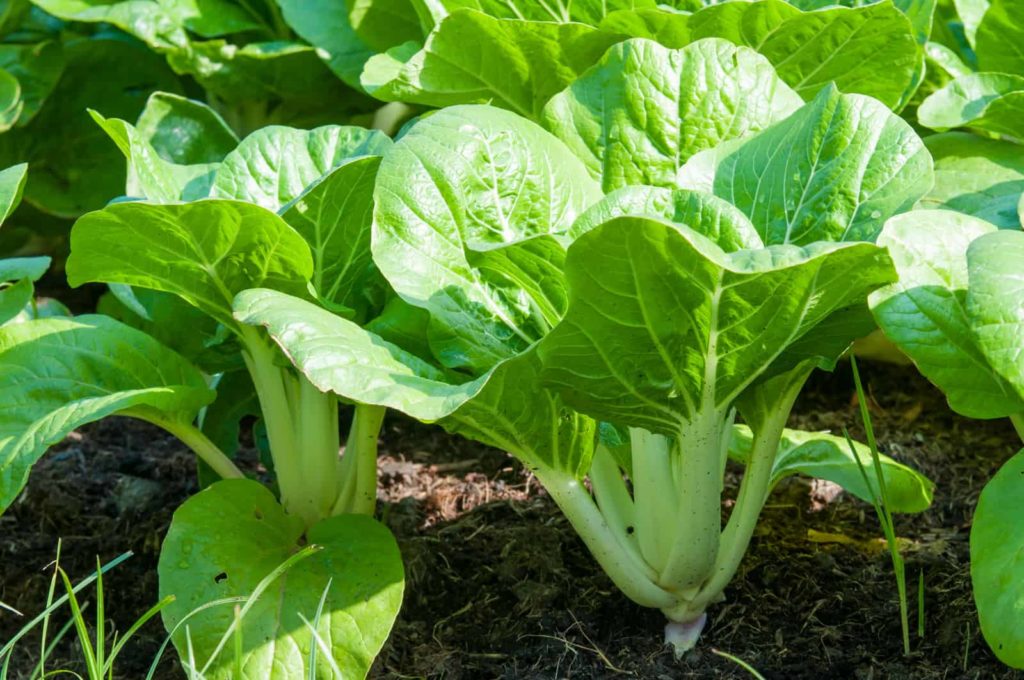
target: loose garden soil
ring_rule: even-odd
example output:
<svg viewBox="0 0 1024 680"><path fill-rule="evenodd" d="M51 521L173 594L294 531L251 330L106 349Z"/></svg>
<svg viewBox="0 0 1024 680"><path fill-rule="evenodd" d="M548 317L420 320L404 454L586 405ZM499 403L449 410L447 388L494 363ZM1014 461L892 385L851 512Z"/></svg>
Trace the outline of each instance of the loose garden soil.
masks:
<svg viewBox="0 0 1024 680"><path fill-rule="evenodd" d="M1014 451L1015 434L1008 423L967 421L950 413L941 395L910 368L873 364L864 367L877 435L886 452L921 469L937 483L934 507L923 515L897 517L914 605L919 572L925 583L925 636L913 639L914 655L903 658L895 581L872 507L807 478L786 480L771 497L748 554L723 603L713 606L699 649L678 661L661 643L662 615L635 606L616 591L535 480L507 455L394 416L387 421L380 470L381 517L398 536L407 568L406 599L396 626L372 673L373 678L519 679L674 678L748 678L747 672L712 650L721 650L745 660L769 679L996 679L1024 677L999 665L982 640L970 594L968 537L972 512L982 485ZM130 549L135 555L106 578L107 607L121 631L157 599L156 556L175 507L197 490L194 461L181 444L152 427L126 419L110 419L75 432L35 467L27 491L0 520L0 600L31 616L44 604L58 539L62 540L61 565L77 580L94 569L96 556L106 561ZM847 366L833 375L816 375L797 405L793 426L862 435ZM119 678L142 679L163 638L162 627L153 621L119 659ZM28 677L39 644L23 644L12 678ZM0 642L21 628L25 620L0 610ZM72 666L77 655L70 639L55 652L51 667ZM169 652L157 678L183 678ZM257 457L249 449L242 456L252 468Z"/></svg>

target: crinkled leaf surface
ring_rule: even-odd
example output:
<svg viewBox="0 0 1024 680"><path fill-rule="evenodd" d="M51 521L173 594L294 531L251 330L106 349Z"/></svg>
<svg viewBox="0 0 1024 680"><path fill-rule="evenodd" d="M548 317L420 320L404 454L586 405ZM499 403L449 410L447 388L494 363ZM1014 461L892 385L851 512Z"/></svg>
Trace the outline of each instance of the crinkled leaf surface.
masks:
<svg viewBox="0 0 1024 680"><path fill-rule="evenodd" d="M1024 399L1024 359L1021 352L1024 347L1024 270L1021 266L1024 256L1024 232L1007 230L986 234L971 242L967 249L967 264L969 285L966 300L967 310L978 345L988 362L999 375L1011 385L1020 399Z"/></svg>
<svg viewBox="0 0 1024 680"><path fill-rule="evenodd" d="M983 219L1001 228L1019 229L1021 224L1018 212L1018 204L1024 191L1024 149L1019 145L1006 141L983 138L969 133L953 132L927 136L924 140L934 162L935 184L919 203L919 207L931 209L938 208L952 210Z"/></svg>
<svg viewBox="0 0 1024 680"><path fill-rule="evenodd" d="M89 282L120 283L174 293L230 328L236 326L231 310L234 295L246 288L264 286L301 294L314 269L307 243L280 217L256 205L226 200L206 200L188 204L158 205L139 203L119 203L89 214L77 221L71 233L71 254L67 263L68 280L73 287Z"/></svg>
<svg viewBox="0 0 1024 680"><path fill-rule="evenodd" d="M214 398L198 370L145 334L103 316L84 316L75 318L50 318L0 327L0 399L4 405L0 425L0 511L9 506L25 484L32 464L49 448L79 426L116 413L190 423L199 409Z"/></svg>
<svg viewBox="0 0 1024 680"><path fill-rule="evenodd" d="M391 145L391 139L381 132L353 126L325 126L309 131L279 126L267 126L249 135L224 160L217 173L212 190L212 196L242 200L276 211L297 197L309 186L343 162L358 156L383 154Z"/></svg>
<svg viewBox="0 0 1024 680"><path fill-rule="evenodd" d="M320 298L330 304L352 309L357 320L364 320L383 306L387 285L373 261L370 246L373 211L373 189L381 160L380 156L366 156L344 163L325 176L281 210L282 218L309 242L314 262L313 285Z"/></svg>
<svg viewBox="0 0 1024 680"><path fill-rule="evenodd" d="M357 402L387 406L427 422L439 421L446 429L510 452L531 466L562 471L581 477L588 471L596 424L571 410L553 393L539 388L537 381L540 363L533 349L501 362L475 380L459 383L453 376L350 321L309 303L274 291L249 290L236 297L236 314L241 322L265 327L298 369L321 390L330 391Z"/></svg>
<svg viewBox="0 0 1024 680"><path fill-rule="evenodd" d="M918 75L924 54L908 18L888 1L855 8L833 7L806 13L781 0L758 0L754 2L726 2L709 6L690 14L661 10L616 11L601 23L601 29L630 36L652 38L670 48L678 48L702 38L717 37L756 49L775 66L779 76L806 100L814 98L822 87L834 83L841 91L873 96L892 108L904 103Z"/></svg>
<svg viewBox="0 0 1024 680"><path fill-rule="evenodd" d="M872 495L880 496L873 468L874 464L870 448L858 442L854 442L854 452L868 473L870 489L865 483L856 459L845 437L839 437L824 433L785 429L773 464L772 485L793 474L801 474L834 482L850 493L867 502L872 502ZM886 487L888 507L894 512L913 513L925 511L932 504L934 484L917 471L885 455L879 455ZM753 440L750 428L738 424L734 429L729 451L730 457L745 463L749 458Z"/></svg>
<svg viewBox="0 0 1024 680"><path fill-rule="evenodd" d="M122 194L125 178L124 165L117 150L90 118L86 109L96 109L109 116L133 121L143 108L148 95L152 90L178 91L179 83L160 57L136 44L120 39L77 39L64 44L66 66L59 82L50 97L51 105L43 107L29 125L0 134L0 166L27 160L30 166L25 198L35 206L49 213L64 217L75 217L89 210L100 208L111 198Z"/></svg>
<svg viewBox="0 0 1024 680"><path fill-rule="evenodd" d="M726 410L787 348L834 312L865 298L868 292L893 278L884 250L871 244L816 244L806 248L779 246L728 254L692 230L651 218L623 216L579 237L569 250L565 271L570 285L570 306L564 319L539 345L545 385L557 390L570 405L593 417L672 436L681 422L709 408Z"/></svg>
<svg viewBox="0 0 1024 680"><path fill-rule="evenodd" d="M578 214L600 197L600 189L581 163L562 142L535 124L502 109L484 106L451 107L417 122L383 159L376 184L373 247L374 259L387 280L406 301L431 312L430 343L441 362L448 367L468 367L477 374L526 349L556 322L565 292L561 277L562 245L552 236L568 230Z"/></svg>
<svg viewBox="0 0 1024 680"><path fill-rule="evenodd" d="M939 131L962 127L969 127L1008 136L1018 140L1024 140L1024 76L1002 73L971 73L958 78L928 97L919 107L918 118L922 125Z"/></svg>
<svg viewBox="0 0 1024 680"><path fill-rule="evenodd" d="M495 18L475 10L459 10L447 16L428 37L422 49L415 51L405 48L375 57L368 62L362 78L363 88L377 99L440 106L486 102L512 110L537 121L547 101L572 82L622 36L598 30L585 24Z"/></svg>
<svg viewBox="0 0 1024 680"><path fill-rule="evenodd" d="M731 202L749 216L767 244L805 244L817 241L874 240L889 217L911 207L933 184L932 160L924 144L909 125L872 98L843 94L830 86L790 117L745 141L729 143L696 155L680 171L681 186L708 191Z"/></svg>
<svg viewBox="0 0 1024 680"><path fill-rule="evenodd" d="M404 575L399 548L389 530L371 517L361 515L341 515L321 521L306 532L301 520L286 514L269 490L253 480L221 481L196 494L177 510L161 550L159 568L161 597L172 595L177 599L161 612L170 631L191 611L218 599L250 595L261 581L301 548L302 538L322 549L295 564L272 583L242 620L242 676L270 680L304 680L311 676L307 664L311 646L316 644L305 621L314 622L322 595L326 593L317 631L343 675L336 675L321 655L314 677L336 680L364 678L390 631L402 602ZM197 663L204 666L235 617L233 606L219 606L205 610L186 621ZM237 680L233 645L228 645L225 652L214 660L205 676L213 680ZM184 626L172 638L183 658L188 658Z"/></svg>
<svg viewBox="0 0 1024 680"><path fill-rule="evenodd" d="M952 211L918 210L895 217L887 225L878 243L887 247L899 275L897 282L872 294L869 298L873 314L887 337L912 359L919 370L945 393L952 409L968 417L981 418L1003 417L1024 410L1024 404L1011 387L992 367L979 347L974 334L975 321L968 309L968 247L973 240L996 230L990 223Z"/></svg>
<svg viewBox="0 0 1024 680"><path fill-rule="evenodd" d="M1006 664L1015 668L1024 668L1024 618L1020 615L1024 606L1024 534L1021 530L1019 518L1024 515L1024 450L1009 460L985 487L981 494L973 519L970 537L971 574L974 596L984 637L997 657Z"/></svg>
<svg viewBox="0 0 1024 680"><path fill-rule="evenodd" d="M677 172L690 156L725 141L757 132L788 116L803 104L799 96L779 79L768 60L753 50L719 39L703 39L675 51L649 40L635 39L614 45L597 64L547 104L543 123L581 158L606 192L629 185L675 186Z"/></svg>
<svg viewBox="0 0 1024 680"><path fill-rule="evenodd" d="M938 0L892 0L892 4L907 16L914 28L919 43L923 44L927 41L931 34L933 19ZM888 0L786 0L791 4L804 10L815 10L838 6L849 7L857 7L880 2L884 2Z"/></svg>
<svg viewBox="0 0 1024 680"><path fill-rule="evenodd" d="M136 123L137 132L166 160L179 164L216 163L220 161L238 145L239 141L234 132L217 112L204 103L171 93L157 92L150 96Z"/></svg>

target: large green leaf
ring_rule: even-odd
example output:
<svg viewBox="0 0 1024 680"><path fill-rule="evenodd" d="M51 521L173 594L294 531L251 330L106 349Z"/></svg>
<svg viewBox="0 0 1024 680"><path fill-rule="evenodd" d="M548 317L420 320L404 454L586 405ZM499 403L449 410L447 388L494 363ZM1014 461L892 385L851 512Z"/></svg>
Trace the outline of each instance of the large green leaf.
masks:
<svg viewBox="0 0 1024 680"><path fill-rule="evenodd" d="M478 373L518 353L538 339L556 322L564 295L560 266L564 251L553 235L568 231L576 216L600 197L600 190L581 163L562 142L536 125L507 111L487 106L451 107L421 120L407 132L384 158L376 183L373 246L374 259L387 280L406 301L431 312L430 343L442 363L450 367L467 367Z"/></svg>
<svg viewBox="0 0 1024 680"><path fill-rule="evenodd" d="M794 243L799 245L825 240L875 240L887 218L911 207L933 184L932 162L926 147L909 125L875 100L859 95L840 94L834 87L827 87L812 101L785 120L744 141L732 142L695 155L680 171L680 185L711 192L734 204L750 217L766 244Z"/></svg>
<svg viewBox="0 0 1024 680"><path fill-rule="evenodd" d="M139 203L119 203L86 215L76 222L71 235L71 254L67 263L68 280L73 287L89 282L120 283L174 293L230 328L236 327L231 308L234 295L246 288L264 286L299 294L304 291L313 269L311 254L305 241L278 216L258 206L229 200L207 200L188 204L158 205Z"/></svg>
<svg viewBox="0 0 1024 680"><path fill-rule="evenodd" d="M181 21L163 6L151 0L124 0L120 1L98 0L32 0L33 4L53 16L69 22L106 23L134 36L156 49L170 49L187 45L188 38Z"/></svg>
<svg viewBox="0 0 1024 680"><path fill-rule="evenodd" d="M786 348L836 311L865 298L868 292L894 278L884 250L871 244L817 244L804 248L784 246L728 254L692 230L651 218L620 217L579 237L569 250L565 271L570 284L570 306L564 319L538 346L544 365L544 384L557 390L571 406L594 417L673 436L681 423L710 408L724 413L747 387L763 375Z"/></svg>
<svg viewBox="0 0 1024 680"><path fill-rule="evenodd" d="M1016 668L1024 668L1024 618L1020 615L1024 604L1024 535L1019 520L1024 512L1024 453L1020 452L1005 464L983 490L974 515L970 538L970 555L973 590L983 634L996 656L1006 664Z"/></svg>
<svg viewBox="0 0 1024 680"><path fill-rule="evenodd" d="M753 249L762 248L764 244L752 223L743 213L726 201L710 194L682 189L673 190L659 187L643 186L627 186L612 192L586 210L574 223L570 232L573 239L616 217L645 215L658 217L690 228L713 241L726 252L742 249Z"/></svg>
<svg viewBox="0 0 1024 680"><path fill-rule="evenodd" d="M1024 401L1024 362L1021 351L1024 346L1024 280L1021 267L1024 256L1024 232L1007 230L986 234L971 242L967 250L968 287L966 305L978 345L988 362L999 375L1011 385L1020 399Z"/></svg>
<svg viewBox="0 0 1024 680"><path fill-rule="evenodd" d="M321 550L297 562L275 580L247 612L241 624L241 670L243 676L271 680L302 680L312 677L336 680L364 678L390 631L401 604L405 578L398 546L389 530L370 516L342 515L323 520L306 532L302 519L287 515L271 493L254 480L234 480L217 483L195 495L177 510L161 550L159 568L161 597L174 595L175 601L162 611L165 626L175 632L173 640L183 658L189 658L189 649L202 669L236 617L233 606L214 606L186 619L189 613L218 599L251 595L260 583L305 544L317 545ZM211 680L236 680L234 645L228 645L203 675ZM307 668L311 648L317 645L307 623L318 620L317 631L342 675L335 674L321 652L315 672Z"/></svg>
<svg viewBox="0 0 1024 680"><path fill-rule="evenodd" d="M932 24L938 0L892 0L892 4L907 16L914 28L919 43L923 44L929 39L932 29ZM887 0L787 0L790 4L805 10L816 10L836 6L857 7L880 2L887 2Z"/></svg>
<svg viewBox="0 0 1024 680"><path fill-rule="evenodd" d="M1024 149L1015 143L984 138L968 133L953 132L925 137L924 141L934 160L935 184L919 203L920 208L939 208L952 210L983 219L1001 228L1019 229L1021 225L1018 213L1018 204L1024 191Z"/></svg>
<svg viewBox="0 0 1024 680"><path fill-rule="evenodd" d="M983 418L1003 417L1024 410L1024 403L990 365L978 345L973 330L975 322L967 308L968 290L967 250L973 240L996 230L990 223L962 214L949 211L919 210L895 217L887 225L878 243L887 247L899 275L899 281L872 294L870 300L873 314L888 338L913 360L919 370L945 393L952 409L968 417Z"/></svg>
<svg viewBox="0 0 1024 680"><path fill-rule="evenodd" d="M570 410L555 394L539 388L537 381L540 363L533 349L497 364L479 378L468 382L458 382L453 376L355 324L310 303L274 291L250 289L236 297L236 314L241 322L265 327L292 362L317 387L355 401L397 409L419 420L440 423L445 429L511 452L532 467L565 472L581 478L587 473L593 448L595 423Z"/></svg>
<svg viewBox="0 0 1024 680"><path fill-rule="evenodd" d="M248 136L224 160L217 173L212 190L212 196L242 200L276 211L297 197L308 187L341 163L358 156L383 154L391 145L390 138L381 132L353 126L326 126L311 130L302 130L280 126L267 126Z"/></svg>
<svg viewBox="0 0 1024 680"><path fill-rule="evenodd" d="M148 336L102 315L71 318L51 318L0 327L0 399L5 406L0 417L0 511L9 506L26 482L31 467L45 451L77 427L116 413L190 425L198 409L214 398L198 370Z"/></svg>
<svg viewBox="0 0 1024 680"><path fill-rule="evenodd" d="M1016 74L1024 74L1024 55L1021 51L1020 47L1024 38L1024 6L1017 0L989 0L988 6L977 29L975 40L975 51L977 56L979 70Z"/></svg>
<svg viewBox="0 0 1024 680"><path fill-rule="evenodd" d="M320 298L330 304L351 309L357 320L365 320L383 307L387 285L373 261L370 245L372 222L374 184L381 161L380 156L366 156L342 164L305 191L281 211L283 218L309 243L314 262L313 285Z"/></svg>
<svg viewBox="0 0 1024 680"><path fill-rule="evenodd" d="M140 46L124 40L80 39L68 42L64 49L66 68L46 105L26 127L14 129L0 136L0 166L28 160L30 165L29 180L25 190L25 199L44 211L65 217L73 217L102 206L110 199L123 193L125 171L117 150L89 117L87 109L94 108L109 116L132 120L142 111L148 94L154 90L178 91L178 81L158 56Z"/></svg>
<svg viewBox="0 0 1024 680"><path fill-rule="evenodd" d="M605 30L631 36L652 38L668 47L678 48L702 38L717 37L756 49L775 66L779 76L805 99L810 100L826 85L833 83L842 91L869 95L894 108L905 102L920 71L923 53L909 19L888 1L855 8L834 7L806 13L781 0L758 0L754 2L728 2L712 5L691 14L660 10L625 11L611 14L600 26Z"/></svg>
<svg viewBox="0 0 1024 680"><path fill-rule="evenodd" d="M34 292L33 282L39 279L50 267L51 257L41 256L39 257L13 258L0 259L0 327L14 319L21 318L24 311L31 308ZM4 173L8 173L12 170L17 170L19 166L0 173L0 184L4 183ZM7 176L7 191L11 189L9 183L12 178ZM20 166L21 176L24 177L24 166Z"/></svg>
<svg viewBox="0 0 1024 680"><path fill-rule="evenodd" d="M577 23L559 23L495 18L474 10L459 10L447 16L428 38L424 47L417 51L409 44L373 58L368 62L362 77L362 85L372 96L385 101L400 101L437 106L486 102L512 110L537 121L547 101L572 82L622 36Z"/></svg>
<svg viewBox="0 0 1024 680"><path fill-rule="evenodd" d="M285 20L298 35L318 49L332 71L351 87L360 87L359 80L364 64L377 52L359 38L349 19L350 0L276 0L281 9ZM397 44L405 41L399 40Z"/></svg>
<svg viewBox="0 0 1024 680"><path fill-rule="evenodd" d="M265 27L265 21L246 3L237 3L230 0L158 0L159 6L178 22L192 32L208 38L246 31L257 30Z"/></svg>
<svg viewBox="0 0 1024 680"><path fill-rule="evenodd" d="M969 127L1008 136L1024 142L1024 76L1001 73L971 73L958 78L928 97L918 109L918 118L922 125L940 131L962 127Z"/></svg>
<svg viewBox="0 0 1024 680"><path fill-rule="evenodd" d="M607 192L628 185L675 186L678 169L694 154L728 140L756 133L799 109L803 100L778 78L769 62L755 51L720 39L701 40L675 51L648 40L635 39L611 47L600 62L549 102L544 112L545 125L571 147Z"/></svg>
<svg viewBox="0 0 1024 680"><path fill-rule="evenodd" d="M834 482L850 493L867 502L880 495L873 468L874 464L870 448L855 441L853 453L846 438L823 433L785 429L773 466L772 485L784 478L797 473ZM934 484L915 470L884 455L879 455L887 493L886 498L888 506L893 512L913 513L925 511L932 504ZM736 425L729 451L730 456L744 463L748 461L754 438L749 427ZM866 484L857 459L867 472L870 488Z"/></svg>
<svg viewBox="0 0 1024 680"><path fill-rule="evenodd" d="M374 50L381 51L410 40L419 40L423 36L421 23L417 15L413 0L351 0L351 8L349 18L356 34Z"/></svg>

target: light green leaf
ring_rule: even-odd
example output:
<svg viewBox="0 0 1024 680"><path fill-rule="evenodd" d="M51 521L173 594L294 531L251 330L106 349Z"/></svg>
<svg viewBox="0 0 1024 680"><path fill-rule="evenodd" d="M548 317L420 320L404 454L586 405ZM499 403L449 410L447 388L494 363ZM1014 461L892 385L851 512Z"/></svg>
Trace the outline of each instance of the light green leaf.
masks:
<svg viewBox="0 0 1024 680"><path fill-rule="evenodd" d="M199 408L214 398L198 370L145 334L100 315L71 318L51 318L0 327L0 399L6 406L0 419L0 512L10 505L24 485L31 467L47 449L77 427L116 413L144 418L190 424Z"/></svg>
<svg viewBox="0 0 1024 680"><path fill-rule="evenodd" d="M437 106L487 102L515 111L528 118L539 120L544 106L549 99L572 82L622 36L604 32L583 24L542 22L495 18L473 10L459 10L447 16L430 35L422 49L412 54L408 47L375 57L368 62L362 80L363 87L373 96L384 101L399 101Z"/></svg>
<svg viewBox="0 0 1024 680"><path fill-rule="evenodd" d="M0 171L0 226L10 216L20 203L23 195L28 167L24 162Z"/></svg>
<svg viewBox="0 0 1024 680"><path fill-rule="evenodd" d="M629 186L612 192L586 210L574 223L570 233L572 240L614 218L622 216L652 216L686 226L710 239L726 252L742 249L753 249L762 248L764 244L750 220L743 213L726 201L710 194L695 191L644 186Z"/></svg>
<svg viewBox="0 0 1024 680"><path fill-rule="evenodd" d="M21 115L23 104L21 86L17 78L5 69L0 68L0 132L5 132L15 125Z"/></svg>
<svg viewBox="0 0 1024 680"><path fill-rule="evenodd" d="M766 244L792 243L800 245L817 241L874 240L889 217L910 208L933 184L932 161L925 146L909 125L876 101L865 96L841 94L830 86L789 118L752 137L697 154L680 171L680 186L712 192L732 203L750 217Z"/></svg>
<svg viewBox="0 0 1024 680"><path fill-rule="evenodd" d="M544 112L545 125L583 159L591 173L607 192L628 185L675 186L678 169L694 154L728 140L755 133L788 116L802 105L801 98L779 79L769 62L755 51L718 39L700 40L678 50L670 50L646 39L628 40L610 48L600 62L549 102Z"/></svg>
<svg viewBox="0 0 1024 680"><path fill-rule="evenodd" d="M250 479L217 482L188 500L176 512L160 553L160 597L174 596L176 600L162 611L165 626L171 630L191 612L218 599L250 595L262 581L304 545L313 544L322 549L297 563L275 579L241 621L242 657L240 661L243 675L274 680L304 680L311 674L318 678L338 678L322 657L316 673L306 668L310 650L316 643L305 621L314 622L321 596L327 591L317 633L329 645L332 657L345 678L363 679L390 632L402 602L404 576L399 548L389 530L370 516L342 515L326 519L306 531L301 520L285 513L270 491ZM187 658L186 625L197 662L203 667L236 617L233 606L211 607L188 619L172 639L183 658ZM204 675L211 680L235 680L234 646L229 644Z"/></svg>
<svg viewBox="0 0 1024 680"><path fill-rule="evenodd" d="M869 298L873 314L888 338L913 360L920 372L943 391L954 411L973 418L998 418L1024 410L1024 404L1011 387L992 368L978 346L972 329L975 323L967 309L968 287L967 250L973 240L996 230L995 226L976 218L949 211L918 210L898 216L889 221L878 243L888 248L899 275L899 281L872 294Z"/></svg>
<svg viewBox="0 0 1024 680"><path fill-rule="evenodd" d="M31 281L36 281L43 276L50 266L52 258L45 256L10 258L0 259L0 283L27 279Z"/></svg>
<svg viewBox="0 0 1024 680"><path fill-rule="evenodd" d="M413 5L413 0L351 0L351 8L349 12L349 18L356 34L372 49L378 52L384 51L396 45L412 40L420 40L423 36L421 25Z"/></svg>
<svg viewBox="0 0 1024 680"><path fill-rule="evenodd" d="M374 184L381 161L380 156L365 156L344 163L323 177L281 210L283 219L305 238L310 247L314 260L313 286L322 301L353 310L356 320L364 320L382 308L388 287L373 261L370 246L372 223Z"/></svg>
<svg viewBox="0 0 1024 680"><path fill-rule="evenodd" d="M2 326L21 314L31 304L34 293L34 287L31 279L25 278L19 280L11 285L0 284L0 326ZM0 266L4 261L0 260Z"/></svg>
<svg viewBox="0 0 1024 680"><path fill-rule="evenodd" d="M278 211L327 173L347 160L363 155L381 155L392 145L390 140L384 133L353 126L326 126L311 130L302 130L279 126L267 126L248 136L224 160L217 173L212 190L212 196L242 200L259 205L269 210Z"/></svg>
<svg viewBox="0 0 1024 680"><path fill-rule="evenodd" d="M673 436L680 423L709 408L726 410L789 346L835 312L865 298L868 292L893 278L884 250L871 244L815 244L806 248L783 246L727 253L690 229L648 218L623 216L580 236L569 250L565 271L570 285L570 305L564 320L538 345L544 365L544 384L557 390L569 405L596 418Z"/></svg>
<svg viewBox="0 0 1024 680"><path fill-rule="evenodd" d="M935 183L931 190L919 201L919 207L928 209L939 208L956 211L983 219L1001 228L1019 229L1021 225L1018 213L1018 204L1024 191L1024 148L1011 142L983 138L976 135L958 132L927 136L923 141L934 159Z"/></svg>
<svg viewBox="0 0 1024 680"><path fill-rule="evenodd" d="M918 109L918 117L921 125L941 131L961 127L969 127L1005 135L1024 142L1024 122L1020 121L1024 113L1024 76L1001 73L972 73L958 78L928 97Z"/></svg>
<svg viewBox="0 0 1024 680"><path fill-rule="evenodd" d="M978 346L992 368L1014 389L1020 400L1024 400L1024 362L1020 353L1024 344L1024 272L1021 267L1024 256L1024 232L1007 230L983 235L970 243L966 254L969 284L966 299L967 311ZM1024 410L1018 407L1017 413Z"/></svg>
<svg viewBox="0 0 1024 680"><path fill-rule="evenodd" d="M120 1L100 0L32 0L33 4L49 14L67 22L107 23L135 37L156 49L169 49L185 47L188 43L188 37L179 19L164 7L151 0L124 0Z"/></svg>
<svg viewBox="0 0 1024 680"><path fill-rule="evenodd" d="M858 442L853 442L856 456L867 471L871 487L865 485L864 478L845 438L822 433L785 429L773 467L772 487L787 476L801 474L834 482L850 493L867 502L872 502L872 495L881 496L872 469L874 464L870 448ZM892 512L915 513L925 511L932 504L934 484L915 470L884 455L879 455L887 492L887 505ZM750 428L738 425L734 427L729 453L731 457L745 463L749 458L753 440Z"/></svg>
<svg viewBox="0 0 1024 680"><path fill-rule="evenodd" d="M888 1L855 8L835 7L806 13L781 0L759 0L754 2L728 2L712 5L691 14L660 10L644 10L612 13L601 25L601 29L637 37L651 38L670 48L678 48L702 38L716 37L756 49L774 65L780 77L806 100L813 99L823 87L833 83L843 92L864 94L877 98L890 108L896 108L907 100L920 73L923 53L909 19Z"/></svg>
<svg viewBox="0 0 1024 680"><path fill-rule="evenodd" d="M511 452L530 466L567 472L578 477L586 475L593 449L595 423L571 410L553 393L539 388L537 377L541 366L534 349L499 363L475 380L460 383L440 369L355 324L310 303L270 290L247 290L238 296L234 307L241 323L264 326L299 370L317 387L354 401L394 408L424 422L437 422L450 431Z"/></svg>
<svg viewBox="0 0 1024 680"><path fill-rule="evenodd" d="M932 24L937 2L941 0L892 0L892 4L907 16L914 28L919 43L924 44L931 34ZM849 7L859 7L879 2L883 2L887 0L786 0L791 4L801 9L809 11L838 6Z"/></svg>
<svg viewBox="0 0 1024 680"><path fill-rule="evenodd" d="M239 144L238 138L220 115L204 103L167 92L155 92L149 98L136 124L137 131L165 160L182 165L219 162Z"/></svg>
<svg viewBox="0 0 1024 680"><path fill-rule="evenodd" d="M477 374L524 350L550 328L560 295L560 246L552 236L568 230L578 214L600 197L599 187L565 145L537 125L501 109L484 106L451 107L421 120L400 138L381 165L376 184L373 250L375 262L391 285L408 302L431 312L431 345L441 362L448 367L468 367ZM524 290L518 275L506 267L515 260L518 271L544 272L538 282L545 290L540 296Z"/></svg>
<svg viewBox="0 0 1024 680"><path fill-rule="evenodd" d="M979 25L990 5L989 0L953 0L953 4L960 19L963 25L965 35L971 47L974 47L976 43L976 35Z"/></svg>
<svg viewBox="0 0 1024 680"><path fill-rule="evenodd" d="M0 134L0 166L28 160L30 168L24 199L45 212L64 217L75 217L89 210L100 208L111 198L121 194L125 183L124 165L117 150L89 117L87 109L94 108L111 117L133 120L143 108L147 95L154 90L178 91L179 83L160 57L138 45L122 39L76 39L65 44L64 55L67 63L59 82L45 105L29 125Z"/></svg>
<svg viewBox="0 0 1024 680"><path fill-rule="evenodd" d="M208 196L218 164L214 163L203 163L188 165L179 164L166 160L135 127L120 119L109 119L94 111L89 111L94 121L114 142L127 159L128 168L124 194L134 198L144 198L154 202L165 203L195 200Z"/></svg>
<svg viewBox="0 0 1024 680"><path fill-rule="evenodd" d="M463 0L438 0L422 2L418 4L425 5L439 5L442 15L461 9L473 9L496 18L565 23L573 21L595 25L608 14L616 10L651 9L657 7L657 0Z"/></svg>
<svg viewBox="0 0 1024 680"><path fill-rule="evenodd" d="M1024 54L1021 53L1020 46L1024 40L1024 6L1017 0L989 0L988 6L978 26L975 38L975 50L977 57L979 70L1015 74L1024 74Z"/></svg>
<svg viewBox="0 0 1024 680"><path fill-rule="evenodd" d="M176 294L229 328L237 328L231 310L234 295L248 287L265 286L302 295L313 270L312 259L306 242L277 215L255 205L225 200L207 200L188 204L158 205L139 203L119 203L86 215L75 223L71 236L71 254L67 263L68 280L73 287L89 282L122 283Z"/></svg>
<svg viewBox="0 0 1024 680"><path fill-rule="evenodd" d="M229 34L259 29L266 26L260 17L253 12L246 3L237 3L226 0L158 0L159 6L178 22L194 33L207 38L217 37Z"/></svg>
<svg viewBox="0 0 1024 680"><path fill-rule="evenodd" d="M982 491L974 516L970 537L971 578L982 631L987 642L995 654L1001 661L1014 668L1024 668L1024 619L1019 615L1024 602L1024 533L1021 529L1019 519L1024 513L1024 452L1020 452L1006 463Z"/></svg>

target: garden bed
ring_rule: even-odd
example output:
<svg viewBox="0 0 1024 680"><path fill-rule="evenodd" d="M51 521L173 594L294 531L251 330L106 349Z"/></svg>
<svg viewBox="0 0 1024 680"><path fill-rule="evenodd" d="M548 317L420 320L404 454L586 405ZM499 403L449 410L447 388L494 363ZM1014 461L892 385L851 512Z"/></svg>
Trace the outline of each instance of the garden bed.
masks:
<svg viewBox="0 0 1024 680"><path fill-rule="evenodd" d="M727 601L711 608L708 628L697 650L678 662L661 643L662 615L631 603L614 588L540 486L509 456L392 415L384 428L380 511L401 544L407 576L405 603L371 678L669 678L750 677L732 662L711 652L714 647L743 659L769 678L991 679L1024 677L996 662L980 635L970 589L967 539L971 515L981 487L1014 451L1014 433L1008 422L968 421L952 414L939 394L912 369L873 364L863 368L872 399L872 414L883 451L917 467L936 482L935 504L927 513L895 519L904 545L913 604L919 570L925 578L925 637L913 640L914 656L903 658L895 581L872 507L801 477L784 482L769 501L739 574L727 591ZM136 555L106 578L107 605L121 630L157 600L157 552L174 510L196 487L193 458L180 443L154 428L125 419L112 419L83 428L55 449L34 470L26 493L0 520L0 599L30 616L41 608L50 581L46 566L63 540L62 565L77 579L94 569L96 554L106 561L129 549ZM847 367L833 375L817 374L796 406L795 425L809 430L850 428L854 438L862 435ZM142 678L164 636L160 625L152 622L126 651L119 677ZM13 679L28 673L38 646L25 644ZM0 614L0 641L9 638L23 623L7 612ZM54 657L52 667L72 666L80 655L69 645ZM168 653L157 678L181 678L173 653Z"/></svg>

